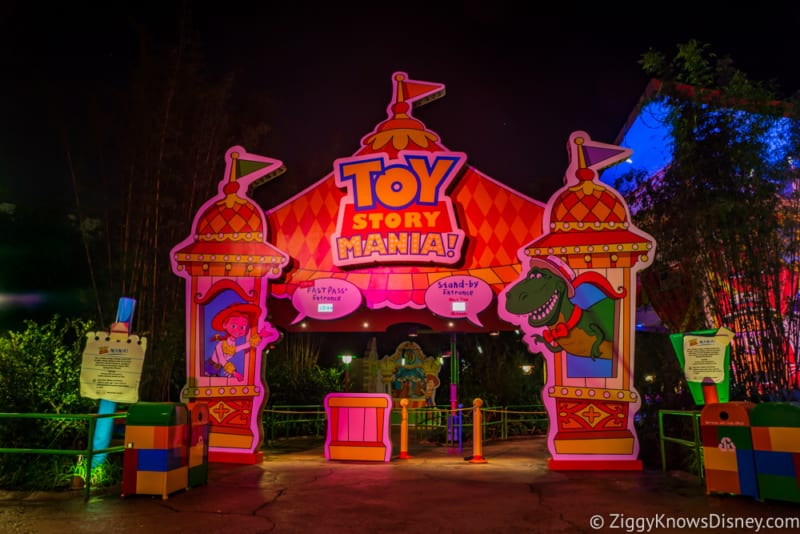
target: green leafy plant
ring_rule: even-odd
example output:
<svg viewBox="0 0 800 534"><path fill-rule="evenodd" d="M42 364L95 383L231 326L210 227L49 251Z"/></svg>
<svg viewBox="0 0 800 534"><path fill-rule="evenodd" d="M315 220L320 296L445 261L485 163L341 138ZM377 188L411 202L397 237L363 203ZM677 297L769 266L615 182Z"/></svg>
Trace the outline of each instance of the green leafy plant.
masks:
<svg viewBox="0 0 800 534"><path fill-rule="evenodd" d="M93 322L72 318L63 318L57 315L44 325L27 320L22 331L11 331L0 337L0 405L5 413L88 414L97 412L97 400L80 397L80 373L85 334L93 329ZM84 449L87 445L88 431L86 421L75 420L3 419L0 423L0 445L9 448L63 449ZM75 458L65 455L27 454L0 454L0 487L20 489L56 489L68 486L73 475Z"/></svg>
<svg viewBox="0 0 800 534"><path fill-rule="evenodd" d="M680 45L673 59L651 49L640 62L646 73L658 79L660 89L648 98L667 105L668 110L661 119L667 131L663 149L671 152L671 163L655 176L628 176L633 186L627 203L636 209L633 218L637 225L648 230L658 243L652 271L665 276L642 277L645 294L656 310L668 308L669 291L661 291L659 286L670 274L685 290L687 312L684 317L661 316L672 333L725 326L738 333L732 345L732 383L738 392L757 388L773 391L784 390L791 381L787 355L800 339L796 291L781 292L781 288L796 287L800 253L797 212L800 204L796 158L800 144L800 124L796 105L783 100L772 85L751 80L727 58L717 56L707 44L691 41Z"/></svg>

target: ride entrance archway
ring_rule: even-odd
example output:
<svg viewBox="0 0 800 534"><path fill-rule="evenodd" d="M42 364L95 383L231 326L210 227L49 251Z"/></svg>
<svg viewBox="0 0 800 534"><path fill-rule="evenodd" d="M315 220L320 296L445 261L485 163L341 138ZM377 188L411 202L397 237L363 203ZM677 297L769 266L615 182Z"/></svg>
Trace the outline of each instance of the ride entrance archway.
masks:
<svg viewBox="0 0 800 534"><path fill-rule="evenodd" d="M572 135L569 144L571 159L565 186L546 205L509 188L470 165L465 153L447 150L438 135L412 116L412 110L445 94L443 84L415 81L399 71L392 76L392 92L386 119L361 139L360 148L351 156L335 159L332 172L285 202L262 211L247 190L283 172L282 162L248 153L243 147L234 147L226 154L226 172L218 193L198 211L191 236L172 250L173 270L187 281L187 384L181 392L184 402L208 404L210 417L210 461L258 461L261 414L265 401L263 349L283 332L380 333L399 323L414 323L449 336L521 329L531 352L549 352L546 404L557 429L550 434L551 454L568 458L556 466L574 462L593 468L583 449L606 450L604 467L634 464L638 445L630 430L640 400L632 385L635 270L651 262L652 241L631 227L626 205L613 190L598 181L598 170L629 155L630 151L592 141L583 131ZM561 428L557 411L568 408L570 428ZM593 431L602 422L603 434Z"/></svg>

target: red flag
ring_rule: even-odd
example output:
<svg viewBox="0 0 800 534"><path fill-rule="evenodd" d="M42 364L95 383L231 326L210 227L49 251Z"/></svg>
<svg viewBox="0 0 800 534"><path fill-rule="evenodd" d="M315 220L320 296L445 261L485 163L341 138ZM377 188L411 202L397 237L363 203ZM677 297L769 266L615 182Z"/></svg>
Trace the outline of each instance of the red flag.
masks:
<svg viewBox="0 0 800 534"><path fill-rule="evenodd" d="M442 97L445 93L445 84L412 80L408 80L407 75L399 72L394 74L394 79L397 81L395 102L405 102L413 105L415 108L431 101Z"/></svg>

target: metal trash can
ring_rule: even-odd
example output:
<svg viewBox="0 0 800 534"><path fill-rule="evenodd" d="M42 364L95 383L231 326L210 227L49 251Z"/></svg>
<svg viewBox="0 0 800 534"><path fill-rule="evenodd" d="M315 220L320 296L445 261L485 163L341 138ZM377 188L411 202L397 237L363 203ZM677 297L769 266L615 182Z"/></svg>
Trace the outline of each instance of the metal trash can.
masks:
<svg viewBox="0 0 800 534"><path fill-rule="evenodd" d="M204 403L196 403L191 406L190 412L191 422L189 445L188 476L188 483L189 487L194 487L208 483L208 463L209 418L208 405Z"/></svg>
<svg viewBox="0 0 800 534"><path fill-rule="evenodd" d="M750 413L755 465L759 493L761 499L771 499L795 502L800 502L800 403L788 402L765 402L757 405Z"/></svg>
<svg viewBox="0 0 800 534"><path fill-rule="evenodd" d="M758 487L755 474L755 467L751 432L750 413L756 404L746 401L714 403L705 405L700 414L700 428L707 495L713 492L747 495L759 499Z"/></svg>
<svg viewBox="0 0 800 534"><path fill-rule="evenodd" d="M130 406L128 410L125 435L125 450L123 454L123 467L122 496L133 494L161 495L166 500L170 494L181 489L188 489L189 428L189 411L187 405L180 403L139 402Z"/></svg>

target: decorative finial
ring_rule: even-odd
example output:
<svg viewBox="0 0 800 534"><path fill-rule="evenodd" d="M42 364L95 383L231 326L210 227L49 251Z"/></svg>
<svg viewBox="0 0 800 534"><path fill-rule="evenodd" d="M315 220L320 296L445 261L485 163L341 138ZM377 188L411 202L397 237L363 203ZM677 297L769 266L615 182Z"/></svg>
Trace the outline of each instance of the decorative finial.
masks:
<svg viewBox="0 0 800 534"><path fill-rule="evenodd" d="M576 137L574 141L577 148L576 149L578 161L578 169L574 172L579 181L589 181L593 180L595 173L592 169L588 168L585 154L583 146L584 144L584 137Z"/></svg>
<svg viewBox="0 0 800 534"><path fill-rule="evenodd" d="M405 83L406 77L403 73L399 73L394 76L397 83L396 99L391 108L393 114L393 118L398 119L405 119L409 118L408 112L411 108L410 104L406 102L407 95L406 94L406 87Z"/></svg>
<svg viewBox="0 0 800 534"><path fill-rule="evenodd" d="M240 204L246 202L240 198L237 194L240 188L240 184L236 182L237 178L237 170L238 166L237 163L239 156L239 152L231 152L231 163L229 181L223 187L223 191L227 196L221 201L229 208L233 207L236 204Z"/></svg>
<svg viewBox="0 0 800 534"><path fill-rule="evenodd" d="M404 84L402 82L406 79L404 74L399 73L395 75L395 80L398 82L397 87L398 87L397 94L396 103L405 102L404 88Z"/></svg>
<svg viewBox="0 0 800 534"><path fill-rule="evenodd" d="M232 183L236 182L237 177L236 174L237 165L237 161L239 157L239 152L231 152L231 159L232 161L231 166L231 170L229 178L229 182Z"/></svg>
<svg viewBox="0 0 800 534"><path fill-rule="evenodd" d="M575 144L578 146L577 150L578 154L579 168L584 168L588 165L586 165L585 155L583 149L584 138L578 136L575 140Z"/></svg>

